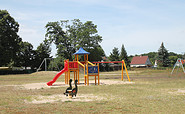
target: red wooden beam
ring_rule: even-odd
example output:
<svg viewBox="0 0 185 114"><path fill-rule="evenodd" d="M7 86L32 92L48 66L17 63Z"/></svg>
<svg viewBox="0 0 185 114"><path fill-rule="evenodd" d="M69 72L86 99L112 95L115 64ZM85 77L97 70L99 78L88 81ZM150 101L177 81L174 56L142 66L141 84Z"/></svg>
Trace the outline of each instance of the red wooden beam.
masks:
<svg viewBox="0 0 185 114"><path fill-rule="evenodd" d="M122 63L122 61L107 61L105 62L91 62L94 63Z"/></svg>

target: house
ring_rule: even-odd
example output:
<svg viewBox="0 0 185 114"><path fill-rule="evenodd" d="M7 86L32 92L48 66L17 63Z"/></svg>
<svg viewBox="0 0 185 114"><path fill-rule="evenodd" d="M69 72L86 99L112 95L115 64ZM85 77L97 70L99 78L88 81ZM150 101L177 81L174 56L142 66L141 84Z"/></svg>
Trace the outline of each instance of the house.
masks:
<svg viewBox="0 0 185 114"><path fill-rule="evenodd" d="M130 67L148 67L153 66L151 62L152 61L150 61L148 56L137 56L133 57L133 58L130 64Z"/></svg>

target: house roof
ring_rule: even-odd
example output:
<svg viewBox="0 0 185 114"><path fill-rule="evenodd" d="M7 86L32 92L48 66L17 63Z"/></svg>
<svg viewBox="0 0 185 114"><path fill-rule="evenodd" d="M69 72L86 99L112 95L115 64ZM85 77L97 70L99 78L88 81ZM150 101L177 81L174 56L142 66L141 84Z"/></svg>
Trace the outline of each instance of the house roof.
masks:
<svg viewBox="0 0 185 114"><path fill-rule="evenodd" d="M145 64L148 58L148 56L134 56L130 64L132 65L135 64Z"/></svg>
<svg viewBox="0 0 185 114"><path fill-rule="evenodd" d="M78 51L73 54L74 55L81 55L90 54L90 53L86 51L81 47L80 47Z"/></svg>

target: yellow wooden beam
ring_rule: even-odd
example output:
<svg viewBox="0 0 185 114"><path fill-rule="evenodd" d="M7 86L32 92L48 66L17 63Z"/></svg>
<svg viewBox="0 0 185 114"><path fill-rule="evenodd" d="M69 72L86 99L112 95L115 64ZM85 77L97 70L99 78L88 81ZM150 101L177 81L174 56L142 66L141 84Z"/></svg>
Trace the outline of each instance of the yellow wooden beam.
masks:
<svg viewBox="0 0 185 114"><path fill-rule="evenodd" d="M93 66L96 66L94 64L89 61L88 62L89 64Z"/></svg>
<svg viewBox="0 0 185 114"><path fill-rule="evenodd" d="M81 62L77 61L79 65L82 65L80 66L85 67Z"/></svg>
<svg viewBox="0 0 185 114"><path fill-rule="evenodd" d="M127 75L127 77L130 83L129 73L128 75L128 73L126 65L124 60L122 60L124 65L125 70Z"/></svg>
<svg viewBox="0 0 185 114"><path fill-rule="evenodd" d="M123 69L124 71L123 67L123 63L124 59L122 62L122 75L121 79L123 82Z"/></svg>

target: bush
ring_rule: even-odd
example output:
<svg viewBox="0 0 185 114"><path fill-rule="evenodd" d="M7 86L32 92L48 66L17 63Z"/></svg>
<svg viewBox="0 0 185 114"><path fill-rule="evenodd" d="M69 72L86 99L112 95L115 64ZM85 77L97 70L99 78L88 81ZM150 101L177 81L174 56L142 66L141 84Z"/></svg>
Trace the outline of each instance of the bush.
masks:
<svg viewBox="0 0 185 114"><path fill-rule="evenodd" d="M0 69L0 75L13 74L29 74L34 72L34 71L30 69L31 70L19 70L5 69Z"/></svg>

